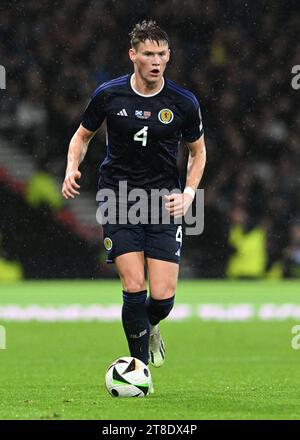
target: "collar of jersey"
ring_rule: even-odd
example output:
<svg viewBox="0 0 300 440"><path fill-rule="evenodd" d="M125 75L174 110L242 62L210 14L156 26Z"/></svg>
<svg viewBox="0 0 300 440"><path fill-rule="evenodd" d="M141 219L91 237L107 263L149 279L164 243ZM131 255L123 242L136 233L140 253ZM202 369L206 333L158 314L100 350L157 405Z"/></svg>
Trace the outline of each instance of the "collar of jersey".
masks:
<svg viewBox="0 0 300 440"><path fill-rule="evenodd" d="M153 94L146 95L144 94L139 93L133 86L132 82L133 76L135 74L132 74L130 78L130 85L133 91L138 95L142 97L149 98L147 97L152 97L157 95L163 90L165 83L164 77L162 77L162 85L160 89L156 92Z"/></svg>

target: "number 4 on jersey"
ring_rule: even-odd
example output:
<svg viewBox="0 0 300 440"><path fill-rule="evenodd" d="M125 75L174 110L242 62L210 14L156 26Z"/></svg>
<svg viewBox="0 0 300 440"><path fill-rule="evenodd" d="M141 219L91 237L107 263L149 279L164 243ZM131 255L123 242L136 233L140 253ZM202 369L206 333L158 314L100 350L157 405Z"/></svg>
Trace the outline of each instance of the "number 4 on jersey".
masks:
<svg viewBox="0 0 300 440"><path fill-rule="evenodd" d="M144 126L143 128L136 133L135 132L134 139L135 141L142 142L142 146L145 147L147 144L148 126Z"/></svg>

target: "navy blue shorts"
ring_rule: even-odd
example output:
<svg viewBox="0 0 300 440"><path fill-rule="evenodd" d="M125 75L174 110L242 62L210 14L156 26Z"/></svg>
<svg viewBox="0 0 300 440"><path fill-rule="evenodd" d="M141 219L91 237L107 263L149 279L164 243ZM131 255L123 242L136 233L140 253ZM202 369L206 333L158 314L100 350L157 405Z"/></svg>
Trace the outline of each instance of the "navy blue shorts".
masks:
<svg viewBox="0 0 300 440"><path fill-rule="evenodd" d="M182 241L182 225L172 224L139 224L135 225L129 224L122 225L120 224L108 224L102 225L103 229L103 238L104 244L107 254L107 263L113 263L115 258L120 255L131 252L144 252L144 256L160 260L173 262L178 264L180 260L180 253Z"/></svg>

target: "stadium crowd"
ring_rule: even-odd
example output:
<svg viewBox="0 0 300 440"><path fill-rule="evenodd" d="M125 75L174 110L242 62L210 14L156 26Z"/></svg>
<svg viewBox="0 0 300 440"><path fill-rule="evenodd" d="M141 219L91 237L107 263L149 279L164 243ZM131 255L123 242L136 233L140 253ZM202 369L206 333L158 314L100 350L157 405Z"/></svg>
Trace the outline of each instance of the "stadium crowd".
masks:
<svg viewBox="0 0 300 440"><path fill-rule="evenodd" d="M129 42L128 33L134 23L144 18L154 18L170 35L172 56L167 72L168 77L191 90L198 96L201 103L208 157L208 161L202 185L206 201L204 234L198 237L186 237L184 257L188 275L212 277L225 275L245 277L262 276L266 273L290 276L299 274L300 260L300 127L299 92L291 87L292 66L300 63L300 47L297 38L300 22L296 1L263 2L256 0L245 2L240 0L170 1L110 1L62 0L58 2L28 0L27 2L1 1L0 26L0 58L8 73L6 93L1 95L0 108L0 128L2 135L23 146L45 170L62 178L64 173L66 152L70 138L80 122L80 117L92 92L99 83L133 70L127 55ZM82 166L82 185L94 193L97 185L98 168L105 155L104 127L97 135ZM255 229L261 232L259 241L252 240L247 251L240 247ZM180 151L179 164L184 180L187 152L184 146ZM237 266L230 268L239 252L244 256L248 252L241 269ZM255 269L247 270L260 252L262 264Z"/></svg>

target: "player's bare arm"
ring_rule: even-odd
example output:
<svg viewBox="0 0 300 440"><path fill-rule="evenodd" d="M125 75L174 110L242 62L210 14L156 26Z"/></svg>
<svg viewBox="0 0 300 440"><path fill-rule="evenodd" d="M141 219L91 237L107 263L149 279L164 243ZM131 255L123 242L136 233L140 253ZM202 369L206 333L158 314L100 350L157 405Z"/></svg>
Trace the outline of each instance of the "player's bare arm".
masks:
<svg viewBox="0 0 300 440"><path fill-rule="evenodd" d="M181 217L185 215L194 198L195 193L203 176L206 160L206 151L204 139L204 134L196 142L187 143L189 150L189 155L187 167L187 174L185 190L182 194L173 194L169 196L165 196L167 202L165 206L172 216L177 217Z"/></svg>
<svg viewBox="0 0 300 440"><path fill-rule="evenodd" d="M73 198L80 194L78 190L80 187L76 182L77 179L80 179L81 175L80 171L78 169L86 154L90 140L92 139L96 132L89 131L81 125L79 127L71 139L68 152L66 173L64 181L62 187L62 194L65 199Z"/></svg>

